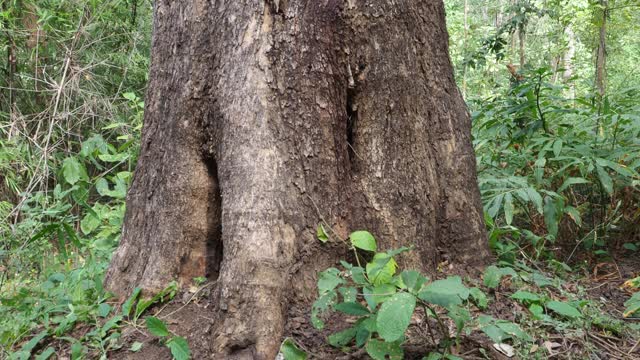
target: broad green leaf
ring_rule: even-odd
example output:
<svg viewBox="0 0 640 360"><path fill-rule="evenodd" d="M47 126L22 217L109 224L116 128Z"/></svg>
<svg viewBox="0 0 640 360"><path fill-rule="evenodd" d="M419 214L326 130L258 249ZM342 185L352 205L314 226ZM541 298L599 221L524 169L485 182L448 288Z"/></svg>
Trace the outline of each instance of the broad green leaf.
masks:
<svg viewBox="0 0 640 360"><path fill-rule="evenodd" d="M140 287L136 287L133 291L131 295L125 302L122 307L122 315L127 317L131 314L131 310L132 310L134 302L136 301L139 296L141 292L141 288Z"/></svg>
<svg viewBox="0 0 640 360"><path fill-rule="evenodd" d="M491 265L485 269L483 276L484 285L491 289L495 289L500 283L502 277L502 273L500 269L495 265Z"/></svg>
<svg viewBox="0 0 640 360"><path fill-rule="evenodd" d="M589 183L589 181L583 178L575 177L568 177L564 182L557 191L557 193L561 193L562 192L572 185L577 184L584 184Z"/></svg>
<svg viewBox="0 0 640 360"><path fill-rule="evenodd" d="M406 270L401 273L401 277L405 285L411 292L415 292L419 291L427 280L424 276L417 271L413 270Z"/></svg>
<svg viewBox="0 0 640 360"><path fill-rule="evenodd" d="M22 346L20 350L29 353L36 347L38 343L48 335L48 331L42 331L36 335L30 340Z"/></svg>
<svg viewBox="0 0 640 360"><path fill-rule="evenodd" d="M561 138L558 139L553 142L553 152L556 157L558 157L560 154L563 146L563 142Z"/></svg>
<svg viewBox="0 0 640 360"><path fill-rule="evenodd" d="M357 331L356 327L351 327L344 330L333 334L328 337L328 341L331 346L338 348L342 347L350 343L356 335Z"/></svg>
<svg viewBox="0 0 640 360"><path fill-rule="evenodd" d="M137 352L142 349L143 345L143 343L139 342L134 342L128 351Z"/></svg>
<svg viewBox="0 0 640 360"><path fill-rule="evenodd" d="M318 225L316 233L317 233L317 237L321 242L326 243L329 239L329 238L325 230L323 225L320 223Z"/></svg>
<svg viewBox="0 0 640 360"><path fill-rule="evenodd" d="M108 162L116 163L118 162L122 162L126 161L129 157L129 153L118 153L114 154L102 154L98 155L98 157L101 161Z"/></svg>
<svg viewBox="0 0 640 360"><path fill-rule="evenodd" d="M470 312L466 309L462 307L456 306L450 306L449 309L448 316L455 322L456 327L459 334L463 329L465 324L471 321L472 319Z"/></svg>
<svg viewBox="0 0 640 360"><path fill-rule="evenodd" d="M98 314L99 316L104 318L108 316L111 311L112 308L111 305L110 305L106 303L101 303L98 307Z"/></svg>
<svg viewBox="0 0 640 360"><path fill-rule="evenodd" d="M504 206L505 222L510 226L513 220L514 210L513 199L511 193L507 193L504 198Z"/></svg>
<svg viewBox="0 0 640 360"><path fill-rule="evenodd" d="M538 302L541 300L540 296L534 293L528 291L520 290L519 290L510 297L521 302L527 302L529 303L534 302Z"/></svg>
<svg viewBox="0 0 640 360"><path fill-rule="evenodd" d="M557 236L558 230L558 222L557 205L553 198L547 196L545 197L544 214L544 221L547 228L548 233L553 236Z"/></svg>
<svg viewBox="0 0 640 360"><path fill-rule="evenodd" d="M508 334L498 327L495 325L491 324L489 325L483 326L479 329L483 332L494 342L496 343L500 343L509 338L511 337Z"/></svg>
<svg viewBox="0 0 640 360"><path fill-rule="evenodd" d="M81 221L80 224L81 231L82 231L84 235L87 235L94 231L101 224L101 220L93 215L91 212L88 212Z"/></svg>
<svg viewBox="0 0 640 360"><path fill-rule="evenodd" d="M407 293L397 293L381 305L376 322L378 332L383 339L388 342L392 342L401 338L404 334L408 327L416 305L416 299L414 295Z"/></svg>
<svg viewBox="0 0 640 360"><path fill-rule="evenodd" d="M186 360L190 359L191 355L187 340L184 338L179 336L175 336L170 339L166 342L166 346L170 349L174 359L177 360Z"/></svg>
<svg viewBox="0 0 640 360"><path fill-rule="evenodd" d="M357 289L354 287L342 287L338 289L339 293L341 294L343 298L343 302L355 302L357 298Z"/></svg>
<svg viewBox="0 0 640 360"><path fill-rule="evenodd" d="M474 287L469 289L470 295L473 300L473 301L477 306L480 309L486 309L488 305L488 299L485 293L478 288Z"/></svg>
<svg viewBox="0 0 640 360"><path fill-rule="evenodd" d="M370 315L369 310L364 306L359 303L355 302L344 302L335 305L334 308L337 311L339 311L348 315L359 316Z"/></svg>
<svg viewBox="0 0 640 360"><path fill-rule="evenodd" d="M526 189L527 194L528 194L530 199L534 204L535 205L538 212L538 213L542 214L543 212L543 203L541 195L533 188L530 187Z"/></svg>
<svg viewBox="0 0 640 360"><path fill-rule="evenodd" d="M319 274L319 277L317 285L318 286L319 294L321 295L333 290L339 285L343 284L344 280L340 276L340 271L335 268L329 268Z"/></svg>
<svg viewBox="0 0 640 360"><path fill-rule="evenodd" d="M308 355L298 347L292 339L286 338L281 345L280 352L283 356L284 360L306 360Z"/></svg>
<svg viewBox="0 0 640 360"><path fill-rule="evenodd" d="M462 279L458 276L452 276L442 280L438 280L433 282L422 289L418 295L421 300L447 308L453 305L461 305L463 300L466 300L469 296L469 289L462 284Z"/></svg>
<svg viewBox="0 0 640 360"><path fill-rule="evenodd" d="M376 339L372 339L367 342L366 346L366 350L369 355L372 359L377 360L400 360L404 358L404 353L398 341L390 343L381 341Z"/></svg>
<svg viewBox="0 0 640 360"><path fill-rule="evenodd" d="M521 329L519 325L512 322L506 321L496 321L496 326L509 335L514 336L522 340L527 341L531 341L532 339L528 334Z"/></svg>
<svg viewBox="0 0 640 360"><path fill-rule="evenodd" d="M145 324L150 333L156 336L161 337L165 337L170 335L169 331L165 323L161 320L157 318L152 316L145 317Z"/></svg>
<svg viewBox="0 0 640 360"><path fill-rule="evenodd" d="M397 264L393 258L388 255L384 253L376 253L372 261L366 265L366 271L369 282L375 285L378 285L390 283L395 273L397 268Z"/></svg>
<svg viewBox="0 0 640 360"><path fill-rule="evenodd" d="M351 244L355 247L364 250L374 252L377 250L377 246L376 241L372 234L366 231L356 231L351 233L350 237Z"/></svg>
<svg viewBox="0 0 640 360"><path fill-rule="evenodd" d="M569 216L578 226L582 226L582 219L579 210L574 207L570 206L566 206L568 207L565 207L564 212L569 215Z"/></svg>
<svg viewBox="0 0 640 360"><path fill-rule="evenodd" d="M322 330L324 327L324 323L319 317L322 313L328 310L330 306L334 304L337 296L335 292L327 292L321 296L314 302L312 306L311 319L312 325L317 329Z"/></svg>
<svg viewBox="0 0 640 360"><path fill-rule="evenodd" d="M545 304L547 309L551 310L560 315L571 318L581 318L582 316L579 310L572 306L566 303L557 301L551 301Z"/></svg>
<svg viewBox="0 0 640 360"><path fill-rule="evenodd" d="M89 179L84 165L79 162L77 158L73 157L69 157L63 160L62 169L63 176L66 182L72 185L76 184L80 180L84 180Z"/></svg>
<svg viewBox="0 0 640 360"><path fill-rule="evenodd" d="M50 358L51 356L55 354L55 349L52 347L47 347L44 351L35 357L35 360L46 360Z"/></svg>
<svg viewBox="0 0 640 360"><path fill-rule="evenodd" d="M377 305L385 301L395 294L397 290L395 286L390 284L384 284L376 286L370 287L366 287L363 289L364 297L368 304L371 309L376 309Z"/></svg>
<svg viewBox="0 0 640 360"><path fill-rule="evenodd" d="M631 298L624 303L625 309L624 314L623 312L623 317L628 318L634 317L636 314L640 314L640 291L634 294Z"/></svg>
<svg viewBox="0 0 640 360"><path fill-rule="evenodd" d="M608 173L604 168L599 165L596 165L596 170L600 181L607 194L611 195L613 192L613 181Z"/></svg>

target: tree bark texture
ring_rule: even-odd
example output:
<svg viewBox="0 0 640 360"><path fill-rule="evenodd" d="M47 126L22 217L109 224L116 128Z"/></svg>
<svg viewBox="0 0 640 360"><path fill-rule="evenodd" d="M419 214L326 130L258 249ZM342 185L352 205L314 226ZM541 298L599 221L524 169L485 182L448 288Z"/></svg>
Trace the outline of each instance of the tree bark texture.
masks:
<svg viewBox="0 0 640 360"><path fill-rule="evenodd" d="M431 272L445 260L461 271L482 265L488 258L468 113L454 80L449 58L443 1L432 0L252 0L232 1L210 0L179 1L159 0L155 3L151 74L147 96L141 153L129 197L121 244L114 255L105 280L107 287L124 298L136 285L152 293L177 277L183 284L200 275L216 280L216 330L212 340L215 358L273 359L282 339L289 306L307 306L315 299L316 274L347 255L346 247L336 239L324 245L315 240L315 226L323 220L344 240L352 230L365 229L375 234L383 249L411 245L416 249L401 259L401 265Z"/></svg>

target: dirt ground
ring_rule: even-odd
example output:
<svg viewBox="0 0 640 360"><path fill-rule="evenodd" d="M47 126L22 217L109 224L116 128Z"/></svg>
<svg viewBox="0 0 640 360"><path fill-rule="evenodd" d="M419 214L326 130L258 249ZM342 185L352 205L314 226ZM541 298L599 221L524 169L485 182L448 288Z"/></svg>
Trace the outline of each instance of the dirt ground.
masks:
<svg viewBox="0 0 640 360"><path fill-rule="evenodd" d="M171 331L188 339L193 359L208 359L211 354L209 346L211 340L214 307L210 300L210 289L194 293L186 292L179 295L170 303L152 310L156 316L166 321ZM618 259L599 263L586 267L580 280L564 282L565 291L575 292L581 287L591 299L600 301L605 312L615 319L622 319L623 304L630 296L619 287L623 282L637 275L640 270L640 256L621 252L614 256ZM571 337L549 331L546 339L540 339L534 346L540 348L537 358L532 353L531 358L582 359L585 355L584 349L589 347L592 354L598 354L600 359L640 359L640 346L637 339L625 338L624 334L606 334L594 329L586 329L584 333ZM350 354L328 346L325 338L330 334L343 329L349 325L338 314L325 319L326 327L321 333L309 324L310 309L305 308L290 308L286 335L294 339L299 346L309 354L311 359L368 359L366 352L352 348ZM123 331L123 348L110 354L109 359L131 359L136 360L171 359L170 351L155 337L148 334L141 328L129 327ZM509 289L509 278L496 290L483 289L492 300L488 309L481 312L497 318L512 321L527 310L508 296L515 291ZM457 355L465 359L509 359L493 348L491 340L479 331L474 331L469 335L465 335L459 347L455 348ZM420 359L434 349L434 343L426 329L422 314L417 312L410 328L405 348L405 359ZM543 351L544 341L554 344L554 357ZM128 350L134 342L142 342L142 349L135 353ZM639 320L624 319L629 322L640 322Z"/></svg>

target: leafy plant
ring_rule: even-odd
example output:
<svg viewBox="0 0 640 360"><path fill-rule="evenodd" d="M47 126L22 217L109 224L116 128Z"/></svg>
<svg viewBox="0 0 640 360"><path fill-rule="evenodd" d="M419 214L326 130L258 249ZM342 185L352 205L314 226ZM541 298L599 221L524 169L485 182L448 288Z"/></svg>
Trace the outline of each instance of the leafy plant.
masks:
<svg viewBox="0 0 640 360"><path fill-rule="evenodd" d="M476 287L472 291L463 284L461 277L455 276L430 282L427 277L414 270L399 271L395 257L411 249L405 248L383 252L378 251L377 243L373 235L365 231L355 231L349 237L351 249L354 253L357 265L341 261L342 269L330 268L320 273L318 280L318 297L312 308L312 324L320 330L325 326L321 316L331 310L356 319L354 325L329 336L328 341L333 347L343 348L353 343L360 348L364 348L373 359L402 358L403 351L401 346L405 339L405 334L411 323L417 308L423 309L425 317L435 318L444 341L439 345L450 353L449 348L472 318L465 306L472 300L486 303L486 296ZM456 335L451 337L445 325L441 309L456 326ZM362 266L364 257L371 259ZM428 319L424 320L430 328ZM361 256L360 251L366 252ZM323 235L324 231L318 233Z"/></svg>
<svg viewBox="0 0 640 360"><path fill-rule="evenodd" d="M191 353L187 342L185 338L172 334L169 330L164 321L152 316L145 317L145 324L148 331L153 335L161 338L162 343L169 348L174 359L179 360L186 360L190 359Z"/></svg>

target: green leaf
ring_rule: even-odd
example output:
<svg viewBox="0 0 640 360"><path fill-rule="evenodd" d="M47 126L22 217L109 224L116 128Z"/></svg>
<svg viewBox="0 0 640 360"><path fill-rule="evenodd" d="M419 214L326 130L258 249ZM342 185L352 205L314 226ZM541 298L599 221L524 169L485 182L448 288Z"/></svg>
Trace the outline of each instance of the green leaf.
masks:
<svg viewBox="0 0 640 360"><path fill-rule="evenodd" d="M388 284L392 279L395 273L397 268L397 264L395 260L387 254L383 253L376 253L372 261L366 265L366 270L367 276L369 280L372 284L377 285Z"/></svg>
<svg viewBox="0 0 640 360"><path fill-rule="evenodd" d="M50 358L55 352L55 349L52 347L48 347L41 353L35 357L35 360L46 360Z"/></svg>
<svg viewBox="0 0 640 360"><path fill-rule="evenodd" d="M596 170L600 181L607 194L611 195L613 192L613 181L608 173L604 168L599 165L596 165Z"/></svg>
<svg viewBox="0 0 640 360"><path fill-rule="evenodd" d="M488 299L485 293L478 288L474 287L469 289L471 297L479 309L486 309L488 305Z"/></svg>
<svg viewBox="0 0 640 360"><path fill-rule="evenodd" d="M401 277L405 285L410 291L415 292L419 291L427 280L424 276L417 271L413 270L409 270L401 272Z"/></svg>
<svg viewBox="0 0 640 360"><path fill-rule="evenodd" d="M507 193L504 198L504 203L503 207L505 216L505 222L510 226L513 220L514 210L513 199L511 193Z"/></svg>
<svg viewBox="0 0 640 360"><path fill-rule="evenodd" d="M625 309L624 314L623 312L623 317L628 318L633 317L638 313L640 312L640 291L636 292L635 292L633 296L628 300L624 303Z"/></svg>
<svg viewBox="0 0 640 360"><path fill-rule="evenodd" d="M364 250L374 252L377 250L377 246L376 241L372 234L367 231L356 231L350 234L350 238L351 244L355 247Z"/></svg>
<svg viewBox="0 0 640 360"><path fill-rule="evenodd" d="M101 303L98 307L98 314L99 316L104 318L108 316L111 311L112 308L111 305L110 305L106 303Z"/></svg>
<svg viewBox="0 0 640 360"><path fill-rule="evenodd" d="M304 351L300 350L293 340L287 337L283 342L280 348L280 352L283 356L285 360L306 360L308 355Z"/></svg>
<svg viewBox="0 0 640 360"><path fill-rule="evenodd" d="M534 319L541 319L545 316L544 314L544 310L542 306L538 304L534 303L529 306L529 310L533 316Z"/></svg>
<svg viewBox="0 0 640 360"><path fill-rule="evenodd" d="M572 306L566 303L557 301L550 301L545 305L547 309L551 310L560 315L571 318L581 318L582 316L579 310Z"/></svg>
<svg viewBox="0 0 640 360"><path fill-rule="evenodd" d="M322 243L326 243L329 239L329 238L322 224L318 224L317 231L317 237Z"/></svg>
<svg viewBox="0 0 640 360"><path fill-rule="evenodd" d="M369 310L364 306L359 303L355 302L344 302L338 304L334 306L334 309L348 315L361 316L366 315L370 315Z"/></svg>
<svg viewBox="0 0 640 360"><path fill-rule="evenodd" d="M166 342L166 346L170 349L174 359L177 360L186 360L190 359L191 355L187 340L184 338L179 336L175 336Z"/></svg>
<svg viewBox="0 0 640 360"><path fill-rule="evenodd" d="M324 327L324 323L319 317L322 313L328 310L330 306L334 304L337 296L335 292L328 292L318 298L312 305L311 320L313 326L317 329L322 330Z"/></svg>
<svg viewBox="0 0 640 360"><path fill-rule="evenodd" d="M500 281L503 275L500 269L496 265L491 265L485 269L483 276L484 285L491 289L495 289L500 283Z"/></svg>
<svg viewBox="0 0 640 360"><path fill-rule="evenodd" d="M145 317L145 324L150 333L156 336L161 337L165 337L170 335L169 331L167 328L165 323L161 320L157 318L152 316Z"/></svg>
<svg viewBox="0 0 640 360"><path fill-rule="evenodd" d="M329 268L319 274L319 277L317 285L318 286L319 294L321 295L333 290L339 285L343 284L344 280L340 276L340 271L335 268Z"/></svg>
<svg viewBox="0 0 640 360"><path fill-rule="evenodd" d="M80 180L84 180L89 179L84 165L79 162L76 157L69 157L63 160L62 169L63 176L66 182L72 185L76 184Z"/></svg>
<svg viewBox="0 0 640 360"><path fill-rule="evenodd" d="M421 300L447 308L453 305L461 305L463 300L466 300L469 296L469 289L462 284L462 279L458 276L452 276L442 280L438 280L433 282L422 289L418 295Z"/></svg>
<svg viewBox="0 0 640 360"><path fill-rule="evenodd" d="M501 329L495 325L491 324L489 325L483 326L479 329L483 332L494 342L496 343L500 343L504 341L505 340L510 338L510 336Z"/></svg>
<svg viewBox="0 0 640 360"><path fill-rule="evenodd" d="M42 331L36 335L30 340L22 346L20 350L29 353L36 347L38 343L48 335L48 331Z"/></svg>
<svg viewBox="0 0 640 360"><path fill-rule="evenodd" d="M549 235L557 236L558 230L558 222L557 205L555 201L549 196L545 196L544 215L544 221L546 225Z"/></svg>
<svg viewBox="0 0 640 360"><path fill-rule="evenodd" d="M328 337L328 341L331 346L338 348L342 347L350 343L352 339L356 336L357 329L353 327L344 330L333 334Z"/></svg>
<svg viewBox="0 0 640 360"><path fill-rule="evenodd" d="M462 307L456 306L450 306L449 309L448 316L455 322L456 327L459 334L463 329L465 324L471 321L472 319L470 312L466 309Z"/></svg>
<svg viewBox="0 0 640 360"><path fill-rule="evenodd" d="M563 146L563 142L562 139L558 138L560 139L555 140L553 144L553 152L556 157L558 157L560 154Z"/></svg>
<svg viewBox="0 0 640 360"><path fill-rule="evenodd" d="M543 204L541 195L533 188L530 187L526 189L526 191L530 199L534 204L538 212L538 213L542 214L543 212Z"/></svg>
<svg viewBox="0 0 640 360"><path fill-rule="evenodd" d="M129 350L133 352L137 352L142 349L143 343L139 342L134 342L130 348Z"/></svg>
<svg viewBox="0 0 640 360"><path fill-rule="evenodd" d="M568 207L565 207L564 212L569 215L569 216L578 226L582 226L582 219L579 210L574 207L570 206L566 206Z"/></svg>
<svg viewBox="0 0 640 360"><path fill-rule="evenodd" d="M560 193L566 189L570 186L576 184L584 184L589 183L589 181L583 178L575 177L568 177L561 186L562 187L558 188L557 193Z"/></svg>
<svg viewBox="0 0 640 360"><path fill-rule="evenodd" d="M416 305L416 299L414 295L407 293L397 293L388 300L383 303L378 312L376 323L380 335L386 342L392 342L401 338L404 334L408 327Z"/></svg>
<svg viewBox="0 0 640 360"><path fill-rule="evenodd" d="M366 346L366 350L369 355L372 359L377 360L400 360L404 358L404 354L399 342L395 342L391 343L385 342L375 339L372 339L367 342Z"/></svg>
<svg viewBox="0 0 640 360"><path fill-rule="evenodd" d="M534 293L522 290L519 290L510 297L521 302L526 302L530 303L534 302L538 302L541 300L540 296Z"/></svg>
<svg viewBox="0 0 640 360"><path fill-rule="evenodd" d="M339 293L342 295L343 301L344 302L356 302L357 294L357 289L354 287L342 287L338 289Z"/></svg>
<svg viewBox="0 0 640 360"><path fill-rule="evenodd" d="M514 336L522 340L527 341L531 341L532 339L528 334L521 329L519 325L512 322L506 321L496 321L496 326L509 335Z"/></svg>
<svg viewBox="0 0 640 360"><path fill-rule="evenodd" d="M140 287L136 287L133 291L131 295L125 302L122 307L122 315L127 317L131 314L131 310L132 310L134 302L136 301L139 296L141 292L141 288Z"/></svg>
<svg viewBox="0 0 640 360"><path fill-rule="evenodd" d="M368 304L371 309L376 309L377 305L385 301L395 294L397 290L395 286L390 284L382 284L377 286L371 287L366 287L363 289L364 297Z"/></svg>

